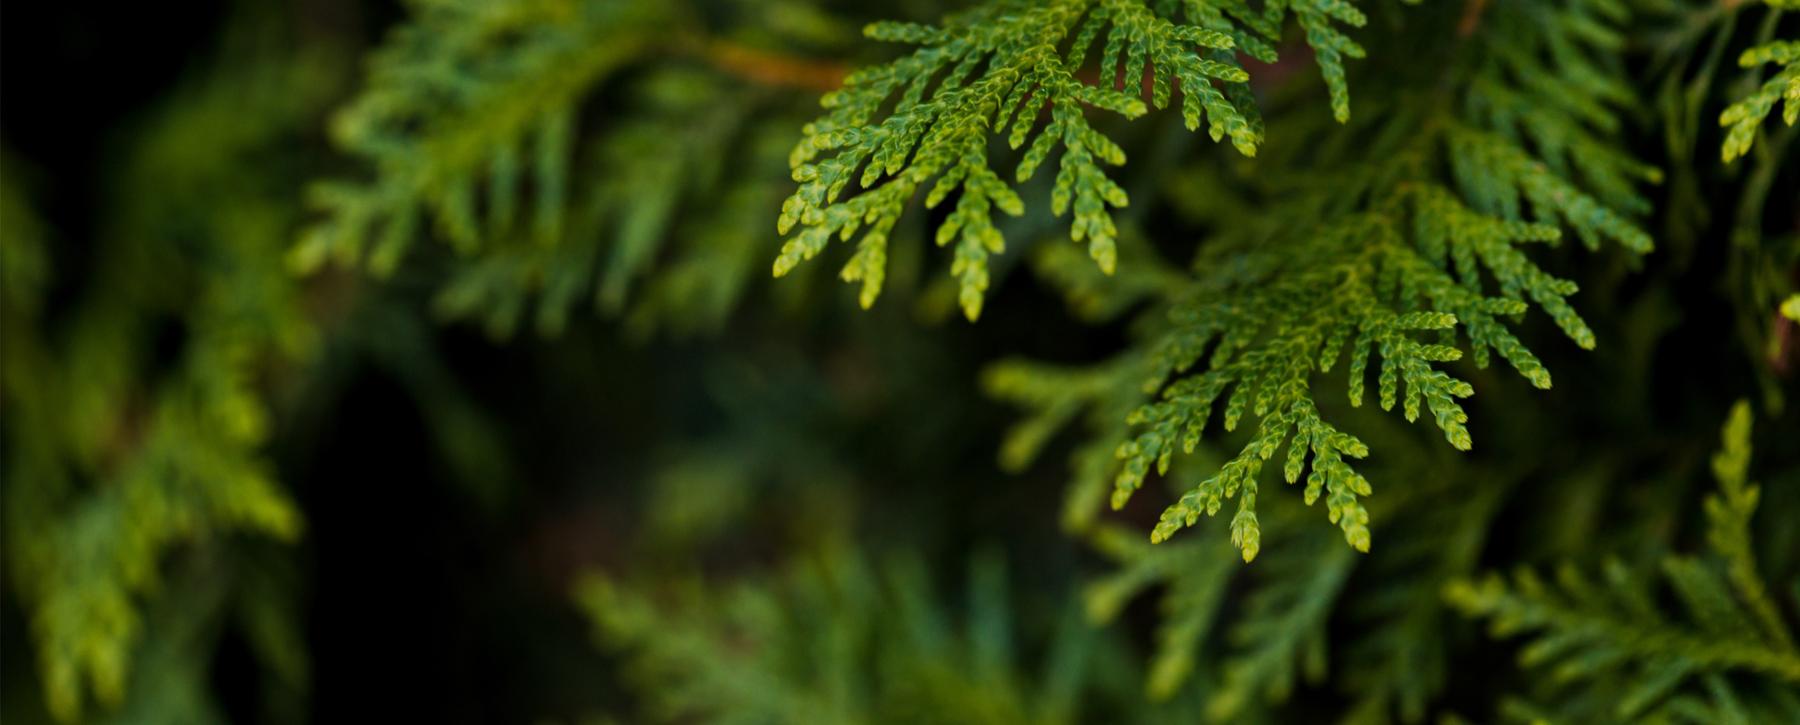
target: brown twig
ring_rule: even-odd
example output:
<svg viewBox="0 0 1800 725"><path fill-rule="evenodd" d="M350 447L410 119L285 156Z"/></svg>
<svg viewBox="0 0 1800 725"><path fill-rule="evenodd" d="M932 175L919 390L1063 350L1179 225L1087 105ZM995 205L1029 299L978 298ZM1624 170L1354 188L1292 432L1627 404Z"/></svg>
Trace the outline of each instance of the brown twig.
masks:
<svg viewBox="0 0 1800 725"><path fill-rule="evenodd" d="M1467 0L1457 30L1459 37L1468 37L1477 29L1487 4L1487 0Z"/></svg>
<svg viewBox="0 0 1800 725"><path fill-rule="evenodd" d="M843 65L835 62L787 56L717 39L698 41L698 54L718 70L757 84L825 92L839 89L848 71Z"/></svg>

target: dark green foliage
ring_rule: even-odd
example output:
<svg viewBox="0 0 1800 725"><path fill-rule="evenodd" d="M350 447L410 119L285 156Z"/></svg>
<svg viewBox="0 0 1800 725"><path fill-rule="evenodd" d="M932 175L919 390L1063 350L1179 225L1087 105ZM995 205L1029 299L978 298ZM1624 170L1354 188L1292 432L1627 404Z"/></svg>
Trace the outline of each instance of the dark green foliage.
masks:
<svg viewBox="0 0 1800 725"><path fill-rule="evenodd" d="M1332 531L1315 526L1298 500L1272 499L1263 518L1271 539L1270 549L1251 567L1235 561L1221 540L1200 537L1152 545L1120 526L1103 524L1091 532L1088 540L1117 567L1089 585L1085 595L1091 620L1112 623L1133 598L1157 590L1159 620L1145 684L1146 694L1156 701L1195 691L1205 693L1204 711L1210 721L1236 721L1267 703L1285 701L1298 689L1334 682L1348 699L1344 720L1379 723L1397 715L1411 722L1422 716L1445 688L1452 649L1442 630L1454 618L1439 592L1452 577L1473 573L1490 524L1513 483L1505 476L1485 476L1416 450L1404 466L1387 472L1420 482L1400 495L1375 500L1376 520L1402 518L1410 522L1408 540L1375 547L1365 558L1336 542ZM1450 506L1443 503L1445 493L1470 485L1471 493ZM1381 429L1382 441L1405 446L1394 429ZM1346 628L1350 634L1331 636L1331 627Z"/></svg>
<svg viewBox="0 0 1800 725"><path fill-rule="evenodd" d="M53 103L9 90L0 190L0 458L4 468L6 721L222 722L321 719L746 722L1800 722L1800 473L1793 396L1800 355L1798 8L1788 0L925 0L408 0L392 15L354 0L304 0L287 13L247 2L173 93L95 138L19 122ZM849 241L836 286L804 264Z"/></svg>
<svg viewBox="0 0 1800 725"><path fill-rule="evenodd" d="M473 250L491 234L529 233L553 242L563 234L575 104L595 83L648 49L646 33L661 20L648 3L521 2L515 3L444 2L424 5L415 23L398 30L371 63L369 90L333 121L333 135L345 149L372 158L382 175L369 187L326 185L315 191L319 203L332 214L296 251L298 266L309 270L329 258L355 263L367 256L376 272L392 271L425 224L460 249ZM518 209L519 186L530 178L537 202L527 214Z"/></svg>
<svg viewBox="0 0 1800 725"><path fill-rule="evenodd" d="M1782 722L1800 718L1800 658L1787 617L1762 578L1752 546L1750 526L1761 491L1749 481L1751 410L1747 403L1738 403L1724 429L1723 448L1711 463L1720 490L1706 498L1708 558L1673 556L1661 560L1660 576L1612 561L1595 577L1570 564L1558 568L1552 584L1530 569L1520 569L1509 582L1495 574L1478 581L1455 581L1445 595L1466 613L1491 619L1495 635L1534 633L1533 641L1520 654L1521 665L1550 668L1554 676L1543 694L1555 698L1542 705L1521 701L1509 705L1515 713L1554 712L1557 720L1643 719L1718 722ZM1670 614L1655 584L1664 581L1680 613Z"/></svg>
<svg viewBox="0 0 1800 725"><path fill-rule="evenodd" d="M1764 124L1761 117L1725 128L1723 140L1715 134L1719 114L1758 93L1763 80L1761 68L1739 69L1733 61L1754 54L1753 49L1793 36L1792 15L1779 12L1784 3L1650 3L1655 12L1647 16L1648 83L1654 83L1657 125L1663 129L1672 173L1666 202L1667 240L1682 266L1705 246L1716 249L1721 239L1729 239L1730 282L1726 293L1732 304L1741 350L1746 357L1774 362L1781 357L1782 327L1769 324L1769 312L1792 293L1793 282L1783 273L1800 255L1800 236L1766 223L1791 205L1771 189L1791 165L1797 128L1781 124ZM1724 167L1742 183L1727 202L1706 200L1706 174L1716 168L1714 151L1734 148L1745 157ZM1786 396L1772 366L1762 366L1757 379L1761 402L1773 411L1783 409ZM1728 223L1728 229L1710 237L1715 221Z"/></svg>
<svg viewBox="0 0 1800 725"><path fill-rule="evenodd" d="M766 237L750 229L779 198L778 166L802 97L793 90L835 82L835 74L710 35L695 16L669 3L644 1L533 0L512 3L428 2L372 56L367 87L331 123L336 144L374 167L373 181L319 183L311 193L324 216L293 250L293 263L305 273L332 261L365 266L377 275L393 275L418 238L446 240L457 254L436 301L437 312L450 319L474 318L496 337L509 337L535 300L534 327L548 336L561 332L583 300L607 315L625 315L640 332L665 324L689 331L716 329L737 300ZM604 92L627 110L596 113L590 108ZM769 75L770 85L746 87L733 72ZM670 257L656 279L642 279L660 257Z"/></svg>
<svg viewBox="0 0 1800 725"><path fill-rule="evenodd" d="M1054 723L1075 721L1092 667L1100 664L1096 650L1110 645L1076 616L1060 616L1043 671L1022 668L1012 642L1015 627L1003 562L991 556L972 560L963 617L953 617L934 601L926 572L917 560L903 559L875 568L856 556L837 553L798 562L768 582L717 589L697 581L678 584L665 600L600 578L584 580L576 589L576 599L596 625L596 638L608 647L624 650L633 673L655 696L652 711L664 719L698 718L721 722L912 722L932 720L978 723Z"/></svg>
<svg viewBox="0 0 1800 725"><path fill-rule="evenodd" d="M1193 452L1218 407L1228 433L1248 415L1258 421L1254 435L1236 455L1165 511L1151 538L1160 541L1238 498L1231 536L1248 561L1261 545L1256 503L1262 465L1284 449L1283 478L1290 484L1305 478L1305 500L1325 499L1328 515L1355 549L1369 549L1368 516L1359 499L1373 488L1350 464L1370 454L1363 442L1321 418L1312 390L1313 375L1345 366L1351 405L1362 404L1371 356L1376 361L1376 398L1385 411L1400 405L1409 422L1427 412L1453 448L1472 448L1463 404L1474 388L1438 367L1469 353L1478 368L1496 354L1538 388L1550 387L1550 373L1507 325L1535 305L1583 349L1595 346L1594 334L1566 300L1577 287L1542 270L1522 246L1557 242L1566 226L1591 250L1607 239L1638 253L1650 251L1649 237L1625 216L1646 206L1632 186L1655 172L1606 146L1618 123L1589 100L1625 94L1617 74L1621 40L1597 23L1609 5L1577 3L1571 8L1519 3L1492 9L1488 23L1522 29L1541 13L1566 18L1567 33L1499 34L1495 48L1483 49L1474 38L1449 50L1451 69L1464 64L1483 82L1439 96L1400 96L1379 130L1350 126L1337 133L1361 139L1376 162L1350 166L1322 158L1290 180L1269 182L1268 209L1245 216L1236 208L1221 209L1223 230L1198 253L1195 280L1171 295L1172 305L1134 356L1142 392L1156 394L1126 420L1146 429L1119 447L1112 506L1121 508L1152 470L1165 474L1176 451ZM1508 110L1524 98L1537 99L1538 108L1528 120ZM1578 171L1590 189L1572 180Z"/></svg>

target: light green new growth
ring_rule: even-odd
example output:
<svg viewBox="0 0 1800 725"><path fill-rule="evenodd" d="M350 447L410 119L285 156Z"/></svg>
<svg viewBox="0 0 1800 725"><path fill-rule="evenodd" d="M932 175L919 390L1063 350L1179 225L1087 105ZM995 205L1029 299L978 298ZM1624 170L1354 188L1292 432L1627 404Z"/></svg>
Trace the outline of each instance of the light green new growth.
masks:
<svg viewBox="0 0 1800 725"><path fill-rule="evenodd" d="M1153 471L1164 476L1177 452L1192 453L1216 414L1227 433L1250 419L1257 423L1238 452L1164 511L1150 538L1159 543L1237 498L1230 536L1248 561L1260 550L1261 528L1255 512L1263 467L1280 453L1283 480L1304 485L1306 503L1321 500L1351 546L1366 551L1370 545L1369 516L1360 501L1373 487L1351 464L1369 455L1368 445L1323 418L1312 388L1316 377L1344 364L1349 404L1362 405L1370 371L1382 409L1400 408L1409 422L1427 413L1454 449L1472 447L1462 400L1473 387L1442 368L1467 354L1481 368L1496 354L1539 389L1550 387L1550 374L1509 328L1532 307L1543 311L1578 347L1593 348L1595 336L1568 302L1576 286L1541 269L1522 247L1557 243L1568 228L1591 250L1610 240L1636 254L1650 251L1651 239L1627 217L1648 207L1632 188L1656 172L1617 152L1610 137L1618 125L1604 103L1627 93L1606 56L1622 52L1623 39L1611 30L1612 5L1527 2L1490 7L1472 83L1433 101L1393 100L1380 128L1343 127L1346 138L1374 133L1373 163L1295 171L1293 177L1266 182L1280 191L1246 214L1232 203L1200 251L1192 280L1151 313L1148 342L1115 362L1106 379L1135 376L1139 383L1084 389L1031 384L1022 368L989 382L995 392L1042 412L1030 425L1053 429L1069 419L1071 406L1130 410L1126 423L1139 429L1128 437L1108 429L1098 440L1117 440L1111 504L1122 508ZM1537 27L1544 12L1566 19L1546 30ZM1507 109L1537 107L1529 117ZM1083 463L1082 476L1104 468Z"/></svg>
<svg viewBox="0 0 1800 725"><path fill-rule="evenodd" d="M1004 251L1004 237L993 221L993 209L1018 217L1026 208L1014 185L1026 182L1059 147L1062 152L1051 194L1052 214L1073 213L1070 235L1108 275L1116 268L1118 230L1111 211L1128 205L1127 193L1102 168L1125 163L1125 151L1088 121L1088 106L1133 119L1170 104L1177 89L1182 95L1182 117L1191 131L1205 123L1213 140L1228 138L1243 155L1254 155L1262 140L1262 123L1235 51L1271 63L1284 18L1291 13L1303 27L1328 81L1334 112L1341 121L1349 116L1341 57L1362 57L1363 50L1333 27L1332 21L1361 26L1365 17L1346 0L1275 0L1254 11L1244 0L1174 2L1135 0L995 0L936 26L879 22L866 29L871 38L923 46L904 58L855 73L822 101L829 113L808 126L790 158L798 190L783 204L778 226L783 235L797 229L773 264L776 277L822 252L831 240L858 236L857 249L841 273L843 280L862 282L861 305L872 306L885 280L888 241L896 223L922 189L929 209L957 194L956 205L934 234L937 245L956 245L951 273L959 282L959 302L968 319L977 319L989 281L988 256ZM1001 137L1022 154L1008 182L987 158L990 139ZM1089 53L1101 44L1097 80L1087 79ZM858 190L843 199L853 180Z"/></svg>
<svg viewBox="0 0 1800 725"><path fill-rule="evenodd" d="M1305 473L1305 501L1325 500L1329 517L1356 549L1368 550L1368 515L1357 499L1372 489L1348 462L1368 456L1367 445L1321 418L1311 395L1312 374L1330 372L1347 353L1349 403L1362 405L1370 357L1376 359L1377 396L1384 411L1399 405L1410 422L1427 410L1453 448L1470 449L1466 414L1458 400L1474 393L1471 385L1435 367L1463 356L1451 335L1458 326L1479 367L1495 352L1538 388L1549 388L1550 375L1502 321L1537 305L1582 348L1594 347L1593 334L1566 301L1575 285L1542 271L1517 245L1558 240L1558 228L1476 213L1444 186L1404 181L1380 207L1301 234L1279 275L1250 285L1203 292L1174 309L1174 328L1160 341L1145 390L1162 390L1161 400L1139 408L1127 421L1147 429L1117 450L1124 464L1115 481L1113 507L1122 507L1152 469L1165 474L1176 449L1191 453L1219 406L1225 431L1233 431L1248 413L1261 421L1239 454L1165 511L1151 538L1159 542L1237 497L1231 537L1249 560L1257 554L1260 532L1254 512L1261 467L1285 447L1283 479L1297 484ZM1590 239L1608 236L1639 252L1648 249L1645 235L1496 137L1460 130L1447 135L1448 153L1472 190L1533 198L1540 218L1560 219ZM1413 333L1439 331L1439 343L1421 341ZM1495 281L1498 296L1484 293L1485 277Z"/></svg>
<svg viewBox="0 0 1800 725"><path fill-rule="evenodd" d="M1719 123L1728 130L1722 148L1722 159L1728 163L1746 154L1754 143L1762 123L1779 102L1784 104L1781 120L1790 127L1800 119L1800 40L1776 40L1744 50L1738 60L1740 67L1752 70L1768 63L1778 67L1777 72L1749 95L1735 102L1721 113ZM1787 7L1788 3L1771 1L1770 5L1778 10ZM1793 4L1794 9L1800 9L1800 4Z"/></svg>
<svg viewBox="0 0 1800 725"><path fill-rule="evenodd" d="M1746 481L1750 450L1751 408L1740 401L1723 429L1723 448L1712 461L1720 491L1706 498L1707 537L1712 558L1668 557L1661 565L1662 577L1686 616L1666 612L1652 586L1654 577L1615 561L1607 564L1599 581L1568 564L1558 569L1554 584L1525 568L1515 573L1510 582L1498 575L1454 582L1445 589L1448 599L1467 614L1490 619L1496 636L1530 633L1532 640L1520 656L1527 667L1553 666L1556 680L1574 691L1564 695L1584 704L1607 703L1608 709L1593 713L1606 718L1662 720L1670 718L1715 721L1725 718L1764 722L1790 721L1800 713L1800 704L1790 693L1800 685L1800 650L1757 568L1751 543L1750 521L1758 501L1758 487ZM1726 680L1730 673L1749 675L1747 680ZM1687 692L1688 682L1702 686L1698 692Z"/></svg>

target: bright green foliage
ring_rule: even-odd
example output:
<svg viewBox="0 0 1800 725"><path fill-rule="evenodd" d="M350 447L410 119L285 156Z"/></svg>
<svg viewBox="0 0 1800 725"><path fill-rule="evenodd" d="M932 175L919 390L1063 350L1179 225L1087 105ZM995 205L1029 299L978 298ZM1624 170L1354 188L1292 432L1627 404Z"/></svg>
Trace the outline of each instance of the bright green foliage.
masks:
<svg viewBox="0 0 1800 725"><path fill-rule="evenodd" d="M1527 298L1544 310L1582 347L1593 347L1593 335L1565 301L1574 286L1540 271L1515 245L1557 239L1557 229L1476 214L1439 186L1396 189L1392 209L1350 217L1297 243L1297 263L1277 277L1249 289L1228 288L1177 307L1146 389L1162 389L1164 377L1202 362L1202 353L1219 340L1199 373L1179 377L1163 391L1161 400L1141 408L1127 421L1149 427L1118 453L1125 462L1116 484L1114 507L1122 506L1153 465L1164 473L1177 447L1191 452L1218 404L1222 404L1224 429L1233 430L1246 413L1262 418L1255 436L1239 455L1165 513L1152 538L1159 541L1242 492L1232 534L1248 560L1256 554L1255 493L1261 464L1287 445L1283 477L1297 483L1311 460L1304 496L1309 504L1324 494L1331 516L1355 548L1368 550L1367 516L1356 497L1370 493L1369 485L1345 460L1366 457L1366 445L1322 420L1311 398L1309 379L1314 370L1327 373L1348 350L1349 400L1361 404L1370 354L1378 358L1378 395L1383 410L1401 404L1409 421L1427 409L1452 446L1466 451L1471 445L1459 399L1472 395L1472 387L1432 366L1462 358L1457 347L1419 341L1409 331L1448 331L1460 322L1479 366L1494 351L1539 388L1550 386L1549 374L1499 320L1525 311ZM1481 294L1481 269L1498 281L1500 296ZM1589 197L1564 195L1573 203L1550 207L1560 212L1594 203ZM1486 145L1485 138L1454 141Z"/></svg>
<svg viewBox="0 0 1800 725"><path fill-rule="evenodd" d="M934 599L926 573L916 560L899 559L879 568L842 553L798 561L771 581L718 588L694 579L665 592L639 590L595 575L577 584L576 600L595 624L597 640L628 657L635 682L649 696L648 711L659 720L758 723L828 722L853 723L941 721L975 723L1055 723L1075 721L1101 643L1099 633L1086 628L1078 617L1062 616L1041 673L1020 668L1013 643L1015 628L1004 568L997 556L978 557L971 562L967 603L960 621L951 618Z"/></svg>
<svg viewBox="0 0 1800 725"><path fill-rule="evenodd" d="M1497 355L1538 388L1550 387L1550 374L1508 327L1532 306L1543 311L1577 346L1592 348L1595 336L1567 302L1576 285L1543 271L1525 251L1526 246L1557 243L1566 227L1593 250L1605 239L1642 254L1651 241L1627 216L1646 207L1631 187L1655 173L1610 147L1618 123L1601 103L1625 93L1608 54L1618 52L1623 42L1602 24L1610 5L1516 3L1488 9L1493 38L1469 69L1479 80L1445 98L1395 103L1369 153L1381 161L1343 170L1325 166L1280 187L1253 216L1234 215L1199 251L1195 275L1141 349L1112 365L1134 367L1140 391L1155 394L1126 418L1141 431L1119 445L1112 505L1122 508L1152 470L1165 475L1177 452L1193 452L1217 411L1227 433L1249 418L1258 423L1240 451L1166 510L1150 538L1159 542L1237 498L1230 535L1247 560L1257 555L1262 537L1255 512L1263 464L1285 450L1281 475L1288 484L1304 480L1306 502L1321 500L1351 546L1366 551L1371 542L1362 500L1373 488L1350 464L1370 454L1366 444L1322 418L1313 390L1315 376L1344 363L1350 405L1361 406L1373 357L1377 400L1385 411L1399 406L1410 422L1426 412L1450 444L1461 451L1472 447L1462 402L1474 389L1441 367L1468 354L1478 368ZM1539 32L1531 28L1541 12L1569 18L1584 31ZM1526 97L1542 107L1528 118L1511 110ZM1132 393L1116 386L1104 398L1115 408ZM1349 139L1373 132L1353 125L1338 132ZM1066 389L1052 406L1075 406Z"/></svg>
<svg viewBox="0 0 1800 725"><path fill-rule="evenodd" d="M300 289L281 261L298 210L279 185L242 183L242 168L286 141L319 106L331 78L320 58L277 52L279 35L249 34L267 45L254 53L241 48L149 121L113 179L111 211L91 270L52 269L41 248L54 233L34 222L9 165L4 187L4 357L6 564L27 615L49 711L67 721L83 716L89 695L110 708L123 703L141 642L170 647L175 630L209 619L206 610L173 611L155 632L146 620L163 592L180 586L164 582L172 557L184 562L238 533L291 542L303 529L296 507L274 480L262 453L270 422L261 381L270 369L300 360L315 334L303 311ZM53 320L43 313L40 295L52 278L84 277L93 291ZM157 350L159 329L181 331L172 355ZM200 689L207 674L199 670L186 682L170 672L165 685Z"/></svg>
<svg viewBox="0 0 1800 725"><path fill-rule="evenodd" d="M99 159L108 189L92 244L64 246L72 192L0 158L0 434L8 589L51 714L65 721L216 722L241 713L241 700L212 696L241 641L282 686L302 690L309 670L285 567L298 537L348 537L320 516L308 528L273 463L317 506L308 460L310 427L345 381L401 387L427 441L382 436L382 456L469 484L494 524L445 537L484 544L418 567L532 569L469 607L425 594L405 606L502 622L507 653L541 654L542 590L589 566L573 590L629 697L558 660L557 676L485 679L474 698L511 704L557 690L547 710L593 704L677 722L1459 722L1507 688L1499 715L1534 721L1800 722L1799 592L1792 412L1800 250L1791 204L1800 47L1785 39L1796 0L1472 0L1423 4L1337 0L985 0L891 3L796 0L409 0L396 30L372 43L363 84L329 125L321 120L340 68L297 53L232 54ZM856 242L841 275L870 307L885 286L906 295L932 252L907 233L953 247L948 269L902 308L843 319L794 280L773 286L794 316L735 314L771 251L782 276L838 241ZM1712 444L1686 417L1743 394L1747 369L1760 389L1762 487L1749 482L1752 406L1733 408L1704 494L1690 476ZM427 312L509 338L523 327L569 339L443 360ZM298 194L326 129L349 171ZM1025 412L1002 439L971 383ZM614 346L612 332L728 333L709 339ZM519 428L491 426L457 378L479 375L483 399ZM419 488L391 511L396 531L434 509ZM968 541L1000 535L1017 556L966 556ZM1516 647L1526 668L1465 684ZM991 327L927 331L955 308ZM1045 484L1067 465L1060 526ZM1736 57L1753 75L1732 87L1714 71ZM929 568L946 560L971 570L962 588ZM1473 637L1466 613L1521 641ZM584 305L623 324L580 325ZM1719 132L1731 170L1707 160Z"/></svg>
<svg viewBox="0 0 1800 725"><path fill-rule="evenodd" d="M1254 155L1263 139L1262 123L1235 51L1271 64L1284 18L1291 14L1305 30L1331 90L1333 112L1341 122L1350 116L1341 57L1362 57L1363 49L1335 28L1334 23L1362 26L1366 18L1347 0L1277 0L1255 9L1240 0L1175 2L1135 0L991 1L935 26L877 22L865 31L872 38L922 46L902 59L859 71L823 100L827 115L809 125L790 159L798 189L783 205L778 227L784 235L798 227L773 265L777 277L819 254L833 238L858 237L857 250L841 272L843 280L862 283L861 305L872 306L885 280L889 238L902 214L929 182L924 205L934 208L958 192L955 206L934 234L938 246L956 245L951 274L959 280L959 303L969 320L978 318L989 281L988 257L1004 250L1004 236L992 219L994 209L1018 217L1026 208L1014 185L1029 181L1055 150L1062 151L1051 195L1051 212L1059 217L1073 210L1070 238L1087 243L1089 256L1108 275L1116 269L1118 230L1111 210L1127 206L1128 196L1101 165L1123 166L1126 151L1090 124L1085 109L1091 107L1132 119L1169 105L1179 89L1185 125L1197 131L1204 121L1214 141L1228 137L1240 153ZM990 139L1001 137L1015 150L1025 148L1008 182L987 159ZM1095 44L1100 46L1097 82L1083 78ZM853 180L858 190L842 199Z"/></svg>
<svg viewBox="0 0 1800 725"><path fill-rule="evenodd" d="M1774 40L1745 50L1738 58L1738 65L1747 69L1755 69L1767 65L1777 66L1776 72L1748 95L1739 99L1720 114L1719 125L1728 129L1722 148L1722 159L1728 163L1746 154L1754 142L1764 121L1778 104L1785 104L1781 117L1785 125L1792 126L1800 117L1800 40ZM1800 5L1786 0L1768 0L1768 4L1777 15L1782 9L1800 9Z"/></svg>
<svg viewBox="0 0 1800 725"><path fill-rule="evenodd" d="M1446 588L1446 596L1469 615L1491 619L1496 636L1527 634L1533 639L1520 655L1523 666L1552 668L1551 700L1543 704L1515 703L1512 710L1537 720L1546 711L1571 720L1684 720L1714 722L1788 722L1800 716L1800 654L1788 623L1760 575L1751 544L1750 523L1759 499L1759 488L1747 481L1750 449L1751 409L1739 402L1723 430L1723 448L1712 462L1720 490L1706 499L1708 557L1666 557L1659 570L1680 611L1670 612L1652 574L1616 561L1609 562L1596 579L1571 564L1559 567L1553 583L1524 568L1507 580L1497 575L1457 582Z"/></svg>

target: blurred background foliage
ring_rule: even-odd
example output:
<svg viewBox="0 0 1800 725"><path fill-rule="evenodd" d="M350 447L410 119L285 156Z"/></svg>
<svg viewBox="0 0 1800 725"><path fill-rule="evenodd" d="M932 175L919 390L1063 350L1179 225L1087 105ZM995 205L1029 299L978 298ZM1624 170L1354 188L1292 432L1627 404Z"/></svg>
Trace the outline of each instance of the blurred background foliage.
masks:
<svg viewBox="0 0 1800 725"><path fill-rule="evenodd" d="M1366 501L1377 543L1360 554L1295 495L1264 497L1261 556L1245 565L1220 520L1154 546L1144 536L1164 504L1227 461L1245 437L1208 440L1119 513L1102 510L1130 403L1112 404L1126 354L1188 274L1197 239L1258 223L1253 180L1353 152L1297 29L1252 83L1273 129L1257 160L1197 140L1172 112L1106 128L1130 152L1116 276L1102 276L1041 209L1008 221L978 326L959 318L957 285L927 241L947 210L911 214L894 229L882 303L867 311L818 264L769 281L790 147L844 73L895 54L859 34L874 19L932 22L966 4L925 0L214 2L165 7L8 6L0 46L0 465L4 465L0 717L8 722L468 721L981 722L1661 720L1771 722L1800 720L1800 527L1800 418L1793 408L1800 322L1777 311L1800 286L1800 174L1793 126L1771 119L1729 165L1717 114L1785 70L1739 67L1743 50L1800 35L1781 3L1630 1L1617 65L1631 83L1617 133L1663 180L1645 189L1654 254L1545 252L1540 263L1581 286L1575 301L1600 344L1582 352L1538 318L1519 329L1557 378L1552 390L1463 364L1476 449L1459 453L1396 417L1334 403L1330 412L1378 452L1362 468L1383 487ZM1367 66L1349 66L1359 128L1384 128L1382 71L1410 64L1407 34L1450 35L1481 2L1365 3ZM1017 426L1017 403L1048 403L1042 422Z"/></svg>

